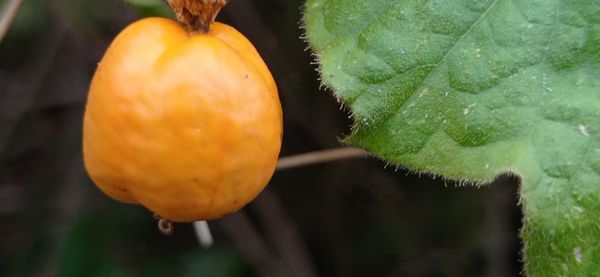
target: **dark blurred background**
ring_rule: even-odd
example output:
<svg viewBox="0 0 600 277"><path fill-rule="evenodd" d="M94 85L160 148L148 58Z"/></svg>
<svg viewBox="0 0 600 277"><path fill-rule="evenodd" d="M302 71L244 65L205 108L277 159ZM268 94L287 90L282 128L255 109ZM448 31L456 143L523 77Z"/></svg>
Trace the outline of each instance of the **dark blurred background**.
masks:
<svg viewBox="0 0 600 277"><path fill-rule="evenodd" d="M410 276L517 276L521 270L518 235L521 215L517 203L517 181L507 177L484 187L464 186L388 166L375 158L348 160L276 172L267 190L257 199L240 212L210 223L216 244L208 250L200 248L191 225L177 224L173 236L160 235L151 213L139 206L121 204L103 195L91 182L83 169L81 147L82 117L89 82L97 64L112 38L128 24L143 16L156 15L172 16L164 6L133 5L147 0L25 0L8 33L0 42L0 276ZM278 83L284 109L285 132L282 156L341 146L339 140L348 132L352 121L330 93L319 89L318 77L300 28L303 0L234 0L219 14L219 20L234 26L253 42L271 69ZM0 0L0 9L11 0Z"/></svg>

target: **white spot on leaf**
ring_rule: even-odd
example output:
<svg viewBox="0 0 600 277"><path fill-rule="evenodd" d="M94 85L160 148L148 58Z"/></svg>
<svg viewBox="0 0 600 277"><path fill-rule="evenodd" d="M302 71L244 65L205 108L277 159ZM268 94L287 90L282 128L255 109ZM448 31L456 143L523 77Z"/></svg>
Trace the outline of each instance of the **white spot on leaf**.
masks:
<svg viewBox="0 0 600 277"><path fill-rule="evenodd" d="M585 136L590 136L589 132L587 130L587 126L582 124L581 123L578 127L579 130L581 134L583 134Z"/></svg>
<svg viewBox="0 0 600 277"><path fill-rule="evenodd" d="M471 104L465 108L463 110L463 114L466 115L470 112L470 109L474 107L474 105L475 107L477 103L472 103L474 104Z"/></svg>
<svg viewBox="0 0 600 277"><path fill-rule="evenodd" d="M573 249L573 254L575 259L577 263L582 263L583 256L582 255L581 248L578 246Z"/></svg>

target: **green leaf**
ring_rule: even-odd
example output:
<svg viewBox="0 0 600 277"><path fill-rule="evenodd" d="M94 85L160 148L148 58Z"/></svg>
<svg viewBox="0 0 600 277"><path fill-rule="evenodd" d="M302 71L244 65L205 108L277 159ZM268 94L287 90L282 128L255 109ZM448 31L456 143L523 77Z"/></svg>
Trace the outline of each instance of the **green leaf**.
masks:
<svg viewBox="0 0 600 277"><path fill-rule="evenodd" d="M521 203L524 209L524 226L521 233L524 243L525 268L529 276L598 276L600 268L600 0L526 0L520 1L498 0L434 0L430 1L404 0L308 0L306 7L305 21L308 39L318 59L323 81L351 110L355 120L352 133L345 141L370 151L387 160L415 170L443 175L448 178L479 183L489 182L501 174L509 173L521 176Z"/></svg>
<svg viewBox="0 0 600 277"><path fill-rule="evenodd" d="M162 5L166 2L162 0L125 0L129 3L133 5L140 6L157 6Z"/></svg>
<svg viewBox="0 0 600 277"><path fill-rule="evenodd" d="M224 277L247 276L245 265L237 253L227 249L221 249L215 248L210 251L194 251L190 253L183 259L182 272L181 276L184 277L204 276L217 277Z"/></svg>
<svg viewBox="0 0 600 277"><path fill-rule="evenodd" d="M132 6L138 13L144 16L150 16L175 17L167 4L165 0L126 0L126 2Z"/></svg>

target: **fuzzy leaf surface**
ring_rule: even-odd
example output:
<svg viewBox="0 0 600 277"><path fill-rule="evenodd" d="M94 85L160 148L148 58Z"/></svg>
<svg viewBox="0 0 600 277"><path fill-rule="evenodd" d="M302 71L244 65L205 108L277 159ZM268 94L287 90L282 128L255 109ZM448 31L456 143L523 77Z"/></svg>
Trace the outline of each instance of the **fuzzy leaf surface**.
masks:
<svg viewBox="0 0 600 277"><path fill-rule="evenodd" d="M539 1L484 0L428 1L406 0L308 0L305 10L305 21L308 39L318 59L323 81L352 111L356 123L346 142L366 149L384 159L417 171L439 174L452 179L488 182L505 172L521 176L521 198L525 216L522 232L526 270L529 276L600 276L600 0L555 0Z"/></svg>

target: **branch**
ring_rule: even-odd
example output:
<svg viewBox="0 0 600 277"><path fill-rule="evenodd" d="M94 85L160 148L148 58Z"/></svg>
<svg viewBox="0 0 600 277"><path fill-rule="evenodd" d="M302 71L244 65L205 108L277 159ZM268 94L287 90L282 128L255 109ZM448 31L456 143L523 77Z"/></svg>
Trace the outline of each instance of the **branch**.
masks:
<svg viewBox="0 0 600 277"><path fill-rule="evenodd" d="M8 30L15 18L24 0L10 0L5 3L0 13L0 42L2 41Z"/></svg>
<svg viewBox="0 0 600 277"><path fill-rule="evenodd" d="M369 153L361 149L350 147L345 147L343 148L330 149L312 152L291 156L280 158L277 165L277 170L283 170L288 169L315 164L330 162L347 159L360 158L368 157Z"/></svg>
<svg viewBox="0 0 600 277"><path fill-rule="evenodd" d="M277 170L282 170L321 163L337 161L347 159L368 157L368 152L361 149L350 147L342 147L344 148L339 148L316 151L281 158L278 162L277 166ZM200 243L205 249L211 246L213 239L207 224L205 221L194 222L193 226Z"/></svg>
<svg viewBox="0 0 600 277"><path fill-rule="evenodd" d="M286 211L279 197L271 189L267 188L254 201L251 207L255 211L260 223L263 228L264 236L271 244L274 248L275 252L282 260L288 272L284 272L289 276L292 272L295 277L313 277L318 276L315 267L310 259L309 252L303 241L294 221Z"/></svg>
<svg viewBox="0 0 600 277"><path fill-rule="evenodd" d="M232 245L237 249L244 260L256 271L258 276L287 276L280 258L275 254L261 235L260 232L252 222L246 211L240 211L225 217L218 222L224 231L230 236Z"/></svg>

